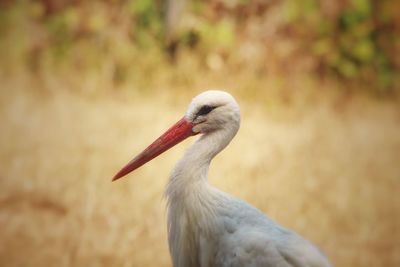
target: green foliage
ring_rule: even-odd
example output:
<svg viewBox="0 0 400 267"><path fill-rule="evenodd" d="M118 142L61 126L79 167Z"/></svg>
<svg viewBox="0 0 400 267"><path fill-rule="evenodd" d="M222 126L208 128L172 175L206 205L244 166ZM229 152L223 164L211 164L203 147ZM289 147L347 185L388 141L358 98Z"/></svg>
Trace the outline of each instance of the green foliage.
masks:
<svg viewBox="0 0 400 267"><path fill-rule="evenodd" d="M133 34L135 38L139 45L144 46L149 45L147 44L153 40L151 39L161 40L162 35L163 31L161 6L162 1L146 0L130 0L128 3L128 9L131 15L135 22L135 26Z"/></svg>
<svg viewBox="0 0 400 267"><path fill-rule="evenodd" d="M399 1L383 0L350 0L346 1L290 0L276 1L252 0L229 1L219 0L209 2L198 0L186 1L185 10L181 16L183 24L178 27L167 25L165 20L166 4L175 1L151 0L96 1L62 1L44 0L26 1L10 1L0 9L0 46L4 62L19 60L30 65L30 69L37 69L44 61L49 66L53 63L65 63L67 68L93 69L105 62L111 62L114 80L119 83L135 74L132 65L143 55L153 54L157 63L163 60L165 51L178 60L170 62L179 63L178 53L191 53L201 64L207 59L218 58L218 65L234 68L250 63L259 75L265 75L264 70L271 68L266 64L287 65L284 61L290 59L291 64L296 65L300 57L292 57L291 50L300 51L302 55L311 56L315 72L326 77L342 79L345 83L357 83L381 92L387 92L399 85L400 61L397 56L400 52L400 24L397 12L400 7ZM271 17L275 33L264 35L264 27ZM286 48L284 41L282 50L276 48L281 40L289 41L291 48ZM273 14L267 10L274 5L280 8L271 9ZM276 57L276 61L271 64L268 60ZM267 39L268 51L265 44ZM284 71L291 71L284 67Z"/></svg>
<svg viewBox="0 0 400 267"><path fill-rule="evenodd" d="M233 21L229 19L224 19L214 23L206 22L202 23L199 31L200 39L202 39L206 46L210 49L227 48L231 48L235 42L235 25Z"/></svg>
<svg viewBox="0 0 400 267"><path fill-rule="evenodd" d="M289 1L287 7L288 13L287 17L289 22L299 28L307 28L308 37L311 47L311 53L315 55L320 61L319 66L324 66L340 77L349 80L360 81L368 85L371 85L382 90L387 90L395 87L394 73L399 70L394 66L393 55L397 52L382 44L382 39L386 40L400 37L400 33L390 30L382 30L383 26L390 24L393 19L387 16L383 11L383 6L387 4L390 0L375 1L371 0L351 0L349 4L337 3L338 12L326 16L331 10L325 10L319 1L315 0L307 0L306 2L302 1Z"/></svg>
<svg viewBox="0 0 400 267"><path fill-rule="evenodd" d="M50 46L53 50L57 59L66 56L70 50L72 43L73 45L74 37L73 33L77 26L78 18L77 11L73 7L69 7L59 12L60 13L53 14L46 19L46 24L47 30L51 38L52 45Z"/></svg>

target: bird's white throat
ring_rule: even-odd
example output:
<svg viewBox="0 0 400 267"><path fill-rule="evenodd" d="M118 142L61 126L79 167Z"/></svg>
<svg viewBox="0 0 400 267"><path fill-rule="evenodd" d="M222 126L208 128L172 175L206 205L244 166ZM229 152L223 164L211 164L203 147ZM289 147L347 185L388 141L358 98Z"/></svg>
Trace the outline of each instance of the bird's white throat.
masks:
<svg viewBox="0 0 400 267"><path fill-rule="evenodd" d="M238 131L238 126L234 125L231 127L222 128L212 132L204 134L187 150L181 160L176 165L170 176L169 181L167 185L165 194L169 202L173 199L182 201L185 196L199 190L207 190L208 186L203 185L207 183L207 176L211 160L228 145Z"/></svg>
<svg viewBox="0 0 400 267"><path fill-rule="evenodd" d="M203 135L187 150L183 157L174 168L167 185L165 194L168 202L168 236L170 251L173 259L180 262L175 262L173 266L196 266L197 255L192 255L183 259L182 255L190 255L190 253L185 253L186 250L191 251L198 251L193 249L194 246L198 246L201 238L212 235L212 229L216 229L215 224L216 211L215 210L216 203L223 201L224 195L217 189L211 186L207 180L207 176L211 160L222 150L226 147L235 135L239 127L234 125L231 127L223 128Z"/></svg>

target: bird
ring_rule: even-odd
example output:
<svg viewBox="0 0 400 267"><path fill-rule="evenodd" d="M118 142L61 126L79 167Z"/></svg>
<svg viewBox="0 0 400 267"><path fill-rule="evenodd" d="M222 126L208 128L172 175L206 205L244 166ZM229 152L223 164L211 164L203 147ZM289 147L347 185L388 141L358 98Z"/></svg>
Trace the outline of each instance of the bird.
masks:
<svg viewBox="0 0 400 267"><path fill-rule="evenodd" d="M311 267L331 267L331 264L321 250L295 232L280 225L256 208L242 200L220 190L208 183L208 173L210 164L213 158L227 146L239 130L240 122L240 108L233 96L227 92L215 89L203 92L193 98L184 116L131 161L113 177L114 181L126 175L187 138L193 136L199 135L196 141L186 151L173 170L166 186L168 244L173 266L178 267Z"/></svg>

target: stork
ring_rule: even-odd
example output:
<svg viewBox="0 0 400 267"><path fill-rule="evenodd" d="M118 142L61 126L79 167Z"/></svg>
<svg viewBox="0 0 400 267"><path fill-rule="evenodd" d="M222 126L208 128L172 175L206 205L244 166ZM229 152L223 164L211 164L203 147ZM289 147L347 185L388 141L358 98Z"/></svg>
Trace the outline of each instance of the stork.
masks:
<svg viewBox="0 0 400 267"><path fill-rule="evenodd" d="M210 162L216 155L228 145L239 129L240 123L240 112L238 104L230 94L224 91L210 90L202 93L193 99L184 117L180 120L131 161L113 177L113 181L121 178L190 136L200 135L196 142L185 152L184 156L177 164L173 170L166 188L165 195L167 199L168 215L168 243L174 267L240 267L247 266L280 267L331 267L330 263L325 257L314 245L294 232L279 225L260 211L242 200L219 190L208 183L207 178Z"/></svg>

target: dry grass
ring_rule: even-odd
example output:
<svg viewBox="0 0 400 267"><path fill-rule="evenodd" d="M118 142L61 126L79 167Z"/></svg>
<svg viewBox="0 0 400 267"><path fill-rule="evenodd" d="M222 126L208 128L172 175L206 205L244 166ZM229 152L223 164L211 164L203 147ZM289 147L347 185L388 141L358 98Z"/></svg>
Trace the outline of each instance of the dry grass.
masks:
<svg viewBox="0 0 400 267"><path fill-rule="evenodd" d="M23 77L2 79L0 102L0 163L0 266L171 266L166 241L165 211L162 193L170 170L185 149L194 140L187 141L128 177L116 183L110 183L111 176L136 153L182 115L190 98L197 92L189 91L179 100L172 99L172 93L157 91L157 97L141 93L112 93L91 97L68 92L68 88L54 88L62 84L50 85L53 89L45 93L28 78ZM235 140L212 164L211 183L250 202L284 225L294 229L320 246L337 267L400 266L400 200L398 196L400 185L400 113L398 103L384 101L380 102L357 97L339 102L321 99L309 105L297 105L265 107L261 98L243 97L244 92L236 92L242 109L242 128Z"/></svg>

